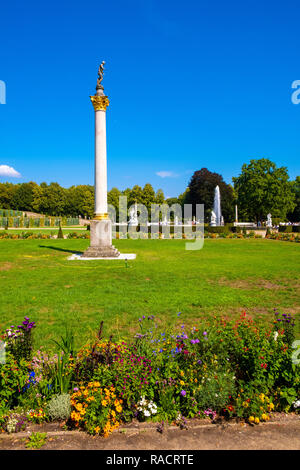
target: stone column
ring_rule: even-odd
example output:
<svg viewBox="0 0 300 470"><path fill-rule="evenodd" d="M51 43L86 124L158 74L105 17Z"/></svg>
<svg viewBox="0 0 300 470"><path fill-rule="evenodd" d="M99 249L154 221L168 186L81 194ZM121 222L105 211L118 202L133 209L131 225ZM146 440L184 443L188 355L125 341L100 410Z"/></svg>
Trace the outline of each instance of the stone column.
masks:
<svg viewBox="0 0 300 470"><path fill-rule="evenodd" d="M107 208L107 164L106 141L106 109L109 104L109 99L104 93L104 89L101 83L103 76L103 67L101 73L99 71L99 77L96 89L96 94L90 97L95 111L95 176L94 180L95 192L95 202L93 219L90 223L90 237L91 235L90 247L84 252L83 257L118 257L120 254L116 248L112 246L112 231L111 222L108 217Z"/></svg>

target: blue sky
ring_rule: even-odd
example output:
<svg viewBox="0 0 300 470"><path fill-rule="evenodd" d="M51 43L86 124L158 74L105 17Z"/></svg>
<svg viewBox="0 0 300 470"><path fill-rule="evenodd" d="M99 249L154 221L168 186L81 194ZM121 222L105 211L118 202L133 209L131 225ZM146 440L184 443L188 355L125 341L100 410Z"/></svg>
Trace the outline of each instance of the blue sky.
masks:
<svg viewBox="0 0 300 470"><path fill-rule="evenodd" d="M122 189L150 182L156 190L161 187L167 196L175 196L184 191L193 172L203 167L222 174L227 182L240 173L241 165L253 158L269 158L281 166L287 166L291 179L300 174L300 105L291 103L292 82L300 78L299 47L299 5L293 1L280 2L257 0L234 1L156 0L99 1L55 0L50 2L15 0L2 4L0 11L0 79L6 83L6 105L0 104L0 165L9 165L22 175L18 178L0 176L0 181L56 181L66 187L76 184L93 184L93 109L88 96L94 94L99 62L106 60L106 70L103 84L110 101L107 116L108 187L116 186Z"/></svg>

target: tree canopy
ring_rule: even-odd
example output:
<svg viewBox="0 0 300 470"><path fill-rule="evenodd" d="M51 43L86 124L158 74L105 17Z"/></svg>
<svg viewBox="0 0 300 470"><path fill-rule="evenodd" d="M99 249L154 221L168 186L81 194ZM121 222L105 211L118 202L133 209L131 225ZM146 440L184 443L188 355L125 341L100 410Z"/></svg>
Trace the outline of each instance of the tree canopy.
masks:
<svg viewBox="0 0 300 470"><path fill-rule="evenodd" d="M225 221L229 222L233 221L234 215L234 206L235 200L233 187L225 182L220 174L211 172L206 168L202 168L201 170L195 171L191 179L188 187L189 191L184 195L185 203L193 204L193 214L195 214L195 204L204 204L204 214L207 221L209 220L214 201L214 194L216 186L218 185L220 189L221 201L221 210Z"/></svg>
<svg viewBox="0 0 300 470"><path fill-rule="evenodd" d="M286 218L287 213L293 211L295 207L295 195L293 192L293 184L289 181L289 177L286 166L277 168L276 164L268 159L263 158L261 159L251 160L249 164L243 164L241 173L238 177L233 178L234 186L237 196L239 211L239 217L246 221L252 221L259 222L267 219L267 214L271 213L273 217Z"/></svg>

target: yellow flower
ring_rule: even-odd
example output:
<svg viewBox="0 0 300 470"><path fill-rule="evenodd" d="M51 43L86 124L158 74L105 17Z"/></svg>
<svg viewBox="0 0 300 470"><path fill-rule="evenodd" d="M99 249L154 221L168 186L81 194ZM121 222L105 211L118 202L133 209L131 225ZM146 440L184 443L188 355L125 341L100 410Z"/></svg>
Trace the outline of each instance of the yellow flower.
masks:
<svg viewBox="0 0 300 470"><path fill-rule="evenodd" d="M184 385L184 381L181 380L180 383L180 385Z"/></svg>
<svg viewBox="0 0 300 470"><path fill-rule="evenodd" d="M255 417L254 422L257 424L259 424L260 421L258 417Z"/></svg>
<svg viewBox="0 0 300 470"><path fill-rule="evenodd" d="M261 418L263 421L267 421L269 417L268 416L267 414L263 413L261 417Z"/></svg>
<svg viewBox="0 0 300 470"><path fill-rule="evenodd" d="M249 403L245 401L244 401L242 405L243 405L243 407L247 408L249 405Z"/></svg>
<svg viewBox="0 0 300 470"><path fill-rule="evenodd" d="M184 376L184 372L182 370L180 373L181 376Z"/></svg>
<svg viewBox="0 0 300 470"><path fill-rule="evenodd" d="M248 420L250 423L254 422L255 418L252 416L251 415L248 419Z"/></svg>
<svg viewBox="0 0 300 470"><path fill-rule="evenodd" d="M103 399L101 403L103 407L104 405L104 408L107 404L107 400Z"/></svg>

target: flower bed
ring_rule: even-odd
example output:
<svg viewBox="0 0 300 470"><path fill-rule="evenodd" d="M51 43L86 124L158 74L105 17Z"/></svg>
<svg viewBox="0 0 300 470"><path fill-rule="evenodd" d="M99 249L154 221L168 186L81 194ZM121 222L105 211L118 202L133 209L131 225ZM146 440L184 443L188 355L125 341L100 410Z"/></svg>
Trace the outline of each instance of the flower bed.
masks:
<svg viewBox="0 0 300 470"><path fill-rule="evenodd" d="M134 419L156 421L159 430L167 420L185 428L187 418L236 419L241 419L253 425L269 420L273 411L297 411L300 406L300 367L294 341L294 321L292 316L275 312L274 324L257 324L245 314L236 320L215 317L192 327L186 327L179 312L168 331L161 331L153 316L139 318L140 331L128 342L102 338L102 322L99 332L92 343L75 352L73 334L69 330L57 343L57 354L51 356L42 350L33 354L32 342L35 323L26 318L18 327L11 326L1 337L6 343L6 362L0 365L0 426L3 431L16 432L24 428L28 422L40 422L54 420L64 420L69 428L81 429L89 433L107 436L123 422L129 422Z"/></svg>
<svg viewBox="0 0 300 470"><path fill-rule="evenodd" d="M268 234L267 233L266 238L276 240L283 241L296 242L300 243L300 235L298 235L294 233L271 233L273 234Z"/></svg>

